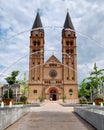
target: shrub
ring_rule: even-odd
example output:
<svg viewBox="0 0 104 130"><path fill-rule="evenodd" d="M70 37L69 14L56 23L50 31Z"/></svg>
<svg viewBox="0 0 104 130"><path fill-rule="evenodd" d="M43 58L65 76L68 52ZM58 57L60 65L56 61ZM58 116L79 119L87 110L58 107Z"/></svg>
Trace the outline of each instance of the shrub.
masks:
<svg viewBox="0 0 104 130"><path fill-rule="evenodd" d="M102 103L104 106L104 102L99 102L99 105Z"/></svg>
<svg viewBox="0 0 104 130"><path fill-rule="evenodd" d="M63 95L62 98L63 102L65 102L66 96L67 95Z"/></svg>
<svg viewBox="0 0 104 130"><path fill-rule="evenodd" d="M87 101L86 97L82 96L81 98L80 96L80 101L83 102L87 102Z"/></svg>
<svg viewBox="0 0 104 130"><path fill-rule="evenodd" d="M87 104L87 102L81 102L81 104Z"/></svg>
<svg viewBox="0 0 104 130"><path fill-rule="evenodd" d="M87 104L93 104L93 102L87 102Z"/></svg>
<svg viewBox="0 0 104 130"><path fill-rule="evenodd" d="M81 104L93 104L93 102L81 102Z"/></svg>
<svg viewBox="0 0 104 130"><path fill-rule="evenodd" d="M66 99L66 95L64 95L63 94L62 99Z"/></svg>
<svg viewBox="0 0 104 130"><path fill-rule="evenodd" d="M9 98L12 99L13 99L13 91L14 90L11 89L7 90L4 92L3 99L8 99L8 91L9 93Z"/></svg>
<svg viewBox="0 0 104 130"><path fill-rule="evenodd" d="M26 100L27 100L27 97L25 96L21 96L20 99L21 101Z"/></svg>
<svg viewBox="0 0 104 130"><path fill-rule="evenodd" d="M100 99L104 100L104 96L101 94L96 94L93 96L93 100Z"/></svg>
<svg viewBox="0 0 104 130"><path fill-rule="evenodd" d="M14 102L14 106L15 105L25 104L23 102Z"/></svg>
<svg viewBox="0 0 104 130"><path fill-rule="evenodd" d="M41 101L40 102L44 101L44 97L43 96L39 96L39 98L37 98Z"/></svg>

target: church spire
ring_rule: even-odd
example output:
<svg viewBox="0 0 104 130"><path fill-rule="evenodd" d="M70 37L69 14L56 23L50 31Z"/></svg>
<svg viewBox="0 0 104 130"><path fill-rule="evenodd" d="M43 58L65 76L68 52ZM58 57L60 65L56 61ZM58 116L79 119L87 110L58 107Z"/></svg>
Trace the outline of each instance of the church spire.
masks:
<svg viewBox="0 0 104 130"><path fill-rule="evenodd" d="M69 11L67 11L67 13L64 25L64 29L69 28L73 30L74 30L74 27L71 20L69 13Z"/></svg>
<svg viewBox="0 0 104 130"><path fill-rule="evenodd" d="M33 24L32 29L36 28L43 27L42 24L39 13L39 9L37 12L37 14L35 20Z"/></svg>

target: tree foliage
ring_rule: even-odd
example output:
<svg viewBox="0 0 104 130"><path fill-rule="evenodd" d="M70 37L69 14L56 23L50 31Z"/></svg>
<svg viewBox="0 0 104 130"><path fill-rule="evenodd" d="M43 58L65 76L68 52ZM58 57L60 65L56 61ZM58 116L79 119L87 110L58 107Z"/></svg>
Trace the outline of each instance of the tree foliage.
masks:
<svg viewBox="0 0 104 130"><path fill-rule="evenodd" d="M18 80L16 79L19 74L19 71L12 71L11 75L5 78L6 82L8 83L8 87L6 88L9 90L5 91L4 95L4 99L5 97L8 98L6 97L10 98L13 98L13 93L11 88L12 88L15 83L18 83Z"/></svg>
<svg viewBox="0 0 104 130"><path fill-rule="evenodd" d="M25 96L27 96L28 88L28 81L26 77L26 72L24 73L24 77L21 81L20 79L20 82L22 86L21 93Z"/></svg>
<svg viewBox="0 0 104 130"><path fill-rule="evenodd" d="M99 93L99 89L101 91L102 88L103 90L102 85L102 84L104 80L104 73L103 75L104 69L98 69L98 66L97 68L96 64L95 62L93 69L90 74L89 77L85 78L81 83L80 85L79 96L80 97L85 96L88 100L90 98L91 100L91 94L93 98L93 95Z"/></svg>
<svg viewBox="0 0 104 130"><path fill-rule="evenodd" d="M90 96L90 92L89 89L90 91L90 86L88 82L85 82L85 80L83 80L80 85L79 96L80 97L86 97L88 99Z"/></svg>
<svg viewBox="0 0 104 130"><path fill-rule="evenodd" d="M13 99L11 98L13 98L13 93L12 89L9 89L9 91L7 90L4 92L3 99L8 99L8 91L9 93L9 98Z"/></svg>
<svg viewBox="0 0 104 130"><path fill-rule="evenodd" d="M13 85L14 83L18 83L18 80L15 78L19 75L19 71L12 71L11 76L6 77L5 79L9 85Z"/></svg>

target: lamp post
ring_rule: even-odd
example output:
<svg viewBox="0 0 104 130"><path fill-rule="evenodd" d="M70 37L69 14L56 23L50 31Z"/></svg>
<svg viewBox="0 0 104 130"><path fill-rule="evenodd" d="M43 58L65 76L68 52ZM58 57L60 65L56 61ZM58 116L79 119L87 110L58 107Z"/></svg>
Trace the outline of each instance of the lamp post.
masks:
<svg viewBox="0 0 104 130"><path fill-rule="evenodd" d="M16 103L17 101L17 86L16 88Z"/></svg>
<svg viewBox="0 0 104 130"><path fill-rule="evenodd" d="M102 82L102 94L104 91L104 79Z"/></svg>
<svg viewBox="0 0 104 130"><path fill-rule="evenodd" d="M92 87L90 85L90 99L92 103L92 88L91 90Z"/></svg>

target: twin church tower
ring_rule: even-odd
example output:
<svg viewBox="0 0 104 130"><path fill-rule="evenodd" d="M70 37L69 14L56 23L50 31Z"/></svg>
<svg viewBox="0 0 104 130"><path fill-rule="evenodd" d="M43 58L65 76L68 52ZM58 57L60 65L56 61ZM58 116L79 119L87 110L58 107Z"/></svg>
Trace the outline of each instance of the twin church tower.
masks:
<svg viewBox="0 0 104 130"><path fill-rule="evenodd" d="M75 30L70 17L69 12L67 12L67 13L64 25L62 31L62 40L60 44L61 47L62 45L62 62L57 59L57 56L53 55L45 62L44 61L44 46L45 42L44 37L44 31L40 17L39 13L38 11L35 20L33 24L31 33L30 34L30 47L29 66L29 80L28 87L29 85L28 96L28 102L33 103L40 97L40 98L43 97L47 100L51 100L54 101L62 99L63 96L67 98L65 99L69 101L72 103L77 103L78 101L78 92L77 73L77 67L76 41L76 35Z"/></svg>

